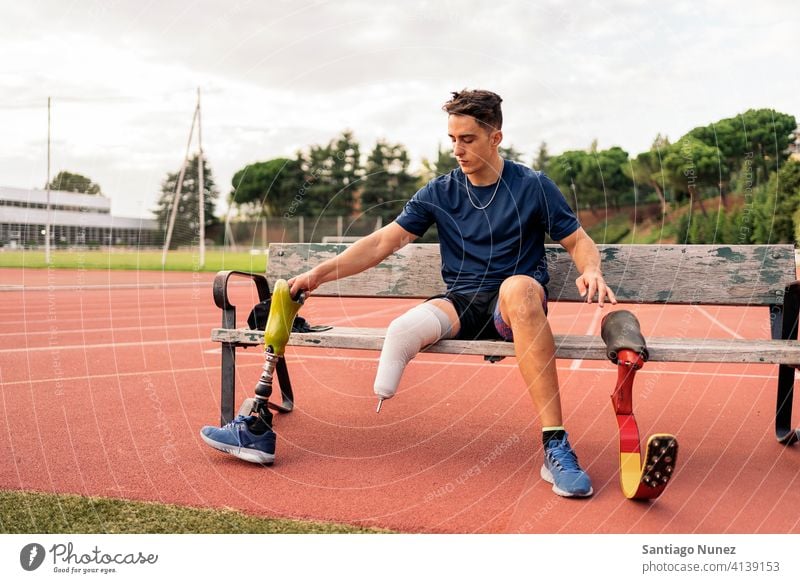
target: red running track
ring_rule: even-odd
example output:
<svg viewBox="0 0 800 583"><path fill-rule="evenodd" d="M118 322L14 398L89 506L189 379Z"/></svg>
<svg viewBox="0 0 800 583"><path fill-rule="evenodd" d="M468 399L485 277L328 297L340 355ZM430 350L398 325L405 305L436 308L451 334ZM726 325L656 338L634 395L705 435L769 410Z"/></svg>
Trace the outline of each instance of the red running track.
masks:
<svg viewBox="0 0 800 583"><path fill-rule="evenodd" d="M208 448L197 435L202 425L219 422L219 348L208 337L221 318L211 299L211 274L112 271L0 270L0 387L0 488L72 493L174 503L202 507L233 507L257 515L327 520L416 532L475 533L800 533L800 450L778 446L773 435L775 366L648 363L636 378L634 403L642 433L673 432L682 446L676 476L661 498L651 504L624 500L618 485L617 430L609 398L615 379L614 366L598 361L558 361L569 438L593 478L596 494L589 500L560 499L538 476L542 457L539 426L513 358L492 365L470 356L421 355L409 366L397 396L376 416L372 384L378 353L362 351L288 349L287 356L298 403L294 413L277 417L278 459L272 469L247 464ZM629 307L639 316L646 336L769 337L766 309ZM302 313L313 322L382 326L415 302L311 299ZM550 321L556 333L596 334L602 312L594 306L552 303ZM239 399L249 395L261 369L262 355L253 349L238 352ZM233 299L244 307L255 302L250 287L236 287Z"/></svg>

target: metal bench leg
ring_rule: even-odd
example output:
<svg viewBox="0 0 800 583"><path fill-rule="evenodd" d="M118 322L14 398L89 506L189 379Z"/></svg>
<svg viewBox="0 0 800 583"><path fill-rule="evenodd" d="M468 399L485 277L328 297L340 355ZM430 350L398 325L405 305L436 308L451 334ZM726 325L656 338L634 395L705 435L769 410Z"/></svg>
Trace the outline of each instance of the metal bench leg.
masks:
<svg viewBox="0 0 800 583"><path fill-rule="evenodd" d="M231 303L228 293L228 280L232 277L251 279L256 287L260 301L270 297L270 291L266 278L262 275L230 270L218 272L213 282L213 296L215 304L222 312L222 328L232 330L236 329L236 310L235 305ZM236 344L223 342L221 349L221 393L220 414L221 426L233 420L234 416L235 392L235 356Z"/></svg>
<svg viewBox="0 0 800 583"><path fill-rule="evenodd" d="M793 391L795 380L795 368L787 365L779 365L775 423L776 438L782 445L791 445L800 440L800 430L793 429L792 422ZM800 282L794 282L785 288L784 306L771 306L772 339L796 340L798 336L798 315L800 315Z"/></svg>
<svg viewBox="0 0 800 583"><path fill-rule="evenodd" d="M236 348L235 344L229 343L222 343L221 374L221 425L225 425L234 419L235 394L235 376Z"/></svg>

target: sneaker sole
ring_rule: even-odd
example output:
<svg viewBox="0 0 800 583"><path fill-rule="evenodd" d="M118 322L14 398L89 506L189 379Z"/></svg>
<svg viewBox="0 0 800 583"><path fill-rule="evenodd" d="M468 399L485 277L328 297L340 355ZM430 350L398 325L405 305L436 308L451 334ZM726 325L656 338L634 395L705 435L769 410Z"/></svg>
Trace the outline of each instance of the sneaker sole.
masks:
<svg viewBox="0 0 800 583"><path fill-rule="evenodd" d="M571 493L561 489L556 485L551 472L544 465L541 467L540 474L541 478L553 485L552 491L558 495L564 497L590 497L593 493L593 488L590 486L588 493Z"/></svg>
<svg viewBox="0 0 800 583"><path fill-rule="evenodd" d="M275 455L257 450L235 447L212 439L201 433L202 439L210 446L218 450L232 455L245 461L258 464L271 465L274 463Z"/></svg>

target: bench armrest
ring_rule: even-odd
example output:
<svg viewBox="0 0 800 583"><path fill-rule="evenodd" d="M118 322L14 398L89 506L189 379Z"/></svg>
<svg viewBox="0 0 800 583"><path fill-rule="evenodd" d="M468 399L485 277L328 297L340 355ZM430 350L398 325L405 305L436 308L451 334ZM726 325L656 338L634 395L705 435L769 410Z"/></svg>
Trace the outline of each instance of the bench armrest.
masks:
<svg viewBox="0 0 800 583"><path fill-rule="evenodd" d="M778 385L775 424L776 439L783 445L792 445L800 440L800 430L792 428L792 412L794 396L794 386L797 366L780 365L778 373ZM780 321L776 321L773 326L773 339L796 340L798 336L798 321L800 317L800 281L794 281L786 286Z"/></svg>
<svg viewBox="0 0 800 583"><path fill-rule="evenodd" d="M236 310L234 305L230 301L228 293L228 281L230 277L234 276L246 278L252 280L256 287L260 302L270 297L270 289L265 275L233 270L226 270L218 272L213 281L213 294L215 305L222 310L222 328L236 329Z"/></svg>

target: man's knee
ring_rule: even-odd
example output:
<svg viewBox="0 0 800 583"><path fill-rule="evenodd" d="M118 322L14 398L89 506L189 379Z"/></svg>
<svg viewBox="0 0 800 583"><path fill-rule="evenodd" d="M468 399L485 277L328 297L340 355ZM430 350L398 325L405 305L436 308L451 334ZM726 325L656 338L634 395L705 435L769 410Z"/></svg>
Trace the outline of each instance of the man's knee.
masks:
<svg viewBox="0 0 800 583"><path fill-rule="evenodd" d="M532 277L525 275L516 275L506 279L500 287L498 303L500 308L501 315L505 321L511 324L516 321L530 320L545 316L544 304L545 298L544 288Z"/></svg>

